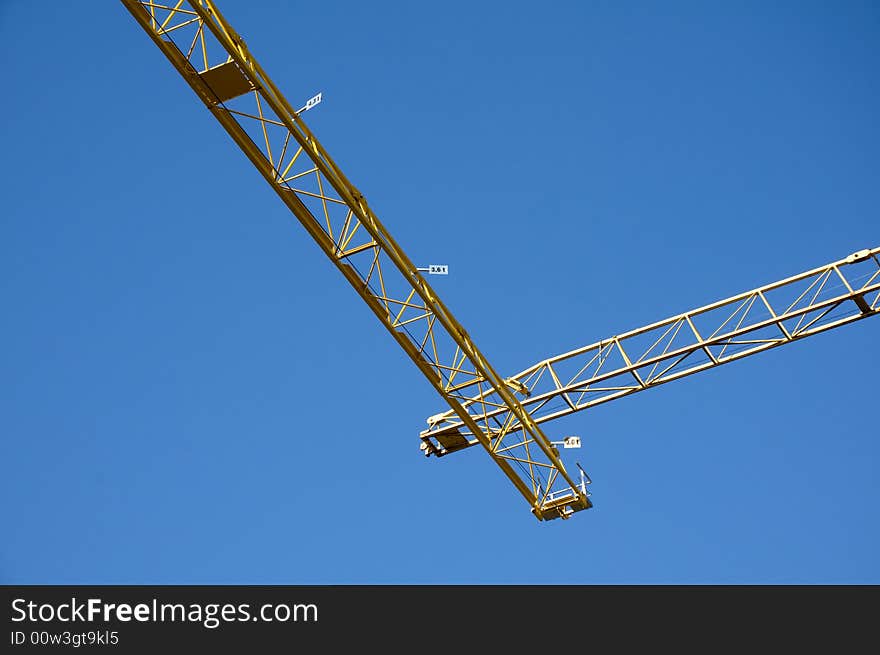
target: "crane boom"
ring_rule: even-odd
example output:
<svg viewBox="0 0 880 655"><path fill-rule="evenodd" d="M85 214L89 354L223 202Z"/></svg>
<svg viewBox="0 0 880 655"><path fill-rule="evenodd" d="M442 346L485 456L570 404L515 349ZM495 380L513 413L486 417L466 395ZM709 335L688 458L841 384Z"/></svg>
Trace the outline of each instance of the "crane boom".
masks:
<svg viewBox="0 0 880 655"><path fill-rule="evenodd" d="M538 362L507 380L509 386L524 396L520 401L537 423L542 423L788 343L880 313L880 248L859 251L845 258L768 285L672 317ZM448 411L428 418L429 428L420 434L424 454L441 456L471 446L476 442L463 423ZM519 426L506 408L475 386L471 386L472 402L495 407L487 415L496 424L518 432Z"/></svg>
<svg viewBox="0 0 880 655"><path fill-rule="evenodd" d="M564 517L591 506L584 485L576 483L567 473L557 451L513 393L369 207L363 195L349 181L255 59L243 41L210 0L120 0L208 108L322 250L344 276L444 400L475 442L480 444L527 501L538 520ZM500 406L520 430L515 439L486 416ZM492 395L492 404L479 400ZM475 390L477 399L467 395Z"/></svg>

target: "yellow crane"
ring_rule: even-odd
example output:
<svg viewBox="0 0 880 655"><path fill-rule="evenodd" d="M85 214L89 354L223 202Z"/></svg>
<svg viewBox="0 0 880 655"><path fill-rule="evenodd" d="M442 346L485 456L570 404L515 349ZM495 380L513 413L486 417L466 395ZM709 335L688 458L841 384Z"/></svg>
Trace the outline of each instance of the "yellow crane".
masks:
<svg viewBox="0 0 880 655"><path fill-rule="evenodd" d="M582 470L574 477L565 469L557 445L576 445L576 437L552 443L538 423L878 312L878 271L854 288L841 272L846 263L879 265L876 250L857 253L851 261L837 262L816 272L827 279L818 284L825 288L833 273L847 286L847 292L830 303L820 292L809 308L795 304L778 311L769 302L769 287L553 358L506 379L497 373L421 273L375 215L363 195L345 176L306 125L300 115L320 100L320 95L295 110L253 56L212 0L120 0L245 154L309 234L365 302L450 408L429 420L429 429L421 434L423 451L440 456L479 443L525 499L538 520L562 518L592 506L587 489L588 479ZM745 300L749 310L735 310L728 321L712 332L702 332L694 325L697 317ZM637 338L660 331L665 335L647 352L635 355L629 344ZM748 313L758 297L771 313L769 324L735 311ZM847 301L859 309L847 321L824 319ZM779 330L774 343L745 338L767 326ZM559 372L567 363L585 366L573 377L560 377ZM700 351L709 358L708 364L683 365L689 356ZM689 346L672 343L691 329L693 337ZM616 386L615 375L630 376L630 385ZM562 410L554 410L552 401L562 399ZM829 311L818 318L811 312ZM737 329L725 329L734 320ZM623 365L610 358L622 357Z"/></svg>
<svg viewBox="0 0 880 655"><path fill-rule="evenodd" d="M506 380L522 395L521 404L539 424L678 379L878 314L880 305L880 248L861 250L845 258L732 297L666 319L538 362ZM448 411L428 417L429 428L421 433L421 447L425 454L441 456L478 443L454 413ZM487 415L497 424L510 424L515 431L519 426L500 404ZM472 398L462 403L466 409L481 401L495 402L491 397L478 398L480 393L472 386Z"/></svg>

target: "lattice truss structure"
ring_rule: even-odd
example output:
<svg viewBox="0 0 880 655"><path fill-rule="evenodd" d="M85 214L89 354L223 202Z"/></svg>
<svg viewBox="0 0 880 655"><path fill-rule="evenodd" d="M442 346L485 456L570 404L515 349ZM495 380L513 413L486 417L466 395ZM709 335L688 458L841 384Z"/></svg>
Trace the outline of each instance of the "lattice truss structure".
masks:
<svg viewBox="0 0 880 655"><path fill-rule="evenodd" d="M575 482L566 471L558 453L506 383L490 365L467 334L371 210L362 194L349 182L287 100L263 71L240 37L209 0L166 2L121 0L137 21L163 52L329 258L334 263L445 401L474 444L479 442L525 498L538 519L564 518L591 505L583 482Z"/></svg>
<svg viewBox="0 0 880 655"><path fill-rule="evenodd" d="M880 248L856 252L847 258L768 285L542 361L511 377L508 381L524 397L521 401L535 422L542 423L641 391L880 313ZM426 453L442 455L476 444L474 437L454 414L446 412L428 418L429 429L420 434ZM472 384L470 401L462 403L470 410L470 403L493 406L487 417L519 434L517 420L495 397Z"/></svg>

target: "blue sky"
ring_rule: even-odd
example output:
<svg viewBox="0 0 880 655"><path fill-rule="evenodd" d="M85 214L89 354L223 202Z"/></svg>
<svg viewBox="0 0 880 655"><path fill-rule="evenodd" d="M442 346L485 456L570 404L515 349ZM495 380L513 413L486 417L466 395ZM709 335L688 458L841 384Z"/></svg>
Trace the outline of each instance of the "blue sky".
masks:
<svg viewBox="0 0 880 655"><path fill-rule="evenodd" d="M595 508L566 522L538 523L503 474L477 448L439 461L420 456L417 437L426 417L443 409L434 392L123 8L60 3L47 13L22 0L0 3L0 48L7 63L2 125L0 244L0 371L4 392L0 398L0 583L880 583L879 444L876 433L878 319L867 320L579 414L546 432L579 433L585 444L578 457L592 476ZM306 116L310 126L414 261L450 264L436 288L499 372L511 374L542 358L879 245L880 12L874 3L579 3L377 3L226 1L220 7L294 105L323 90L325 102Z"/></svg>

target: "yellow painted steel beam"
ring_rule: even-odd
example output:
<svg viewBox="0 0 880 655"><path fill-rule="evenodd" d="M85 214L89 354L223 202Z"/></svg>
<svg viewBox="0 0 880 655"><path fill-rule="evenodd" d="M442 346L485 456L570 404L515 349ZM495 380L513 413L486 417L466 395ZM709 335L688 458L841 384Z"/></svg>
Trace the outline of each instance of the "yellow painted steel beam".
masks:
<svg viewBox="0 0 880 655"><path fill-rule="evenodd" d="M508 379L508 384L520 390L524 397L521 402L538 424L568 415L785 344L880 314L880 248L860 250L845 258L802 273L539 362ZM445 455L474 445L476 441L456 415L446 411L428 418L429 428L420 434L425 454ZM488 416L525 439L515 418L499 403ZM469 410L472 402L480 408L495 400L471 383L472 400L461 403Z"/></svg>
<svg viewBox="0 0 880 655"><path fill-rule="evenodd" d="M190 86L297 219L353 287L445 401L474 440L481 445L526 500L537 519L566 518L574 512L591 507L584 485L576 483L568 474L556 450L504 380L497 373L370 208L362 193L349 181L249 51L244 42L210 0L171 1L120 0ZM509 426L519 426L515 437L489 415L499 407L510 415ZM464 395L462 388L493 399L491 403Z"/></svg>

